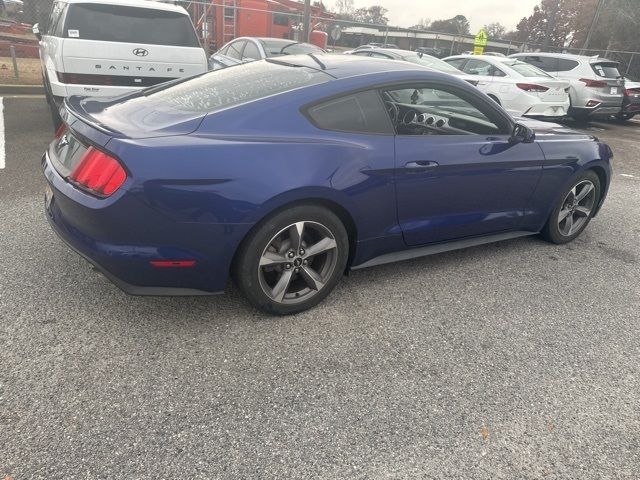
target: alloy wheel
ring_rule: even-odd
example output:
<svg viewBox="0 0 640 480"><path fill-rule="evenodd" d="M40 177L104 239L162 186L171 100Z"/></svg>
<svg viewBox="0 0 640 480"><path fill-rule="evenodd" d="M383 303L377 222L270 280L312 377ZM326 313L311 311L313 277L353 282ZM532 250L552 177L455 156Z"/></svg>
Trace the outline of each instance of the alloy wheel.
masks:
<svg viewBox="0 0 640 480"><path fill-rule="evenodd" d="M574 186L566 196L562 203L562 206L558 215L558 229L561 235L567 237L571 236L580 230L587 223L595 204L595 194L596 192L594 184L588 180L583 180Z"/></svg>
<svg viewBox="0 0 640 480"><path fill-rule="evenodd" d="M322 290L330 278L336 266L338 258L337 243L335 237L327 227L317 222L307 221L301 221L292 224L278 232L268 243L261 255L258 268L259 283L264 293L275 302L286 304L293 304L308 300Z"/></svg>

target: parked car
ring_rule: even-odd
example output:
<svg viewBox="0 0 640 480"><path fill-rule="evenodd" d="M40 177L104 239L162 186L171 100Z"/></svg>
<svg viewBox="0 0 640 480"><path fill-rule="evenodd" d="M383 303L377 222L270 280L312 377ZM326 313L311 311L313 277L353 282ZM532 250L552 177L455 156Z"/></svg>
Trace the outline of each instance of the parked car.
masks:
<svg viewBox="0 0 640 480"><path fill-rule="evenodd" d="M54 3L47 23L34 26L34 32L40 40L40 57L47 100L51 106L54 123L59 123L58 109L63 99L72 95L116 96L179 78L207 72L206 53L199 43L190 17L183 8L167 4L142 0L58 0Z"/></svg>
<svg viewBox="0 0 640 480"><path fill-rule="evenodd" d="M552 77L543 71L519 60L506 57L487 56L483 55L467 56L462 55L445 58L445 62L478 80L476 87L485 93L512 115L518 117L524 116L531 117L562 117L566 115L570 106L568 91L569 82Z"/></svg>
<svg viewBox="0 0 640 480"><path fill-rule="evenodd" d="M367 57L379 58L402 61L405 61L454 75L468 77L454 67L443 61L437 58L420 52L397 49L386 49L378 48L373 50L365 50L354 52L352 55Z"/></svg>
<svg viewBox="0 0 640 480"><path fill-rule="evenodd" d="M240 37L224 45L221 49L211 56L210 68L214 70L262 59L287 55L306 54L310 53L317 54L324 53L324 50L317 46L312 44L277 38Z"/></svg>
<svg viewBox="0 0 640 480"><path fill-rule="evenodd" d="M625 78L625 84L622 111L615 117L620 120L630 120L636 115L640 114L640 82L637 81L629 77Z"/></svg>
<svg viewBox="0 0 640 480"><path fill-rule="evenodd" d="M443 50L433 47L419 47L415 49L415 53L420 53L432 56L437 58L440 59L448 55Z"/></svg>
<svg viewBox="0 0 640 480"><path fill-rule="evenodd" d="M506 57L506 55L502 53L498 52L487 51L483 53L483 55L488 56L505 57Z"/></svg>
<svg viewBox="0 0 640 480"><path fill-rule="evenodd" d="M569 114L578 120L584 121L590 118L605 118L621 113L624 91L624 81L618 70L618 62L595 56L585 56L565 54L543 53L518 53L510 56L535 66L555 77L570 82L570 88L569 92L571 103Z"/></svg>
<svg viewBox="0 0 640 480"><path fill-rule="evenodd" d="M376 49L381 48L398 48L395 44L371 43L367 43L369 44L362 45L352 50L344 51L343 54L352 54L352 53L364 50Z"/></svg>
<svg viewBox="0 0 640 480"><path fill-rule="evenodd" d="M60 237L128 293L205 295L223 292L230 273L251 304L269 313L288 314L311 308L327 296L346 271L540 232L550 242L561 244L577 238L602 205L609 187L611 150L592 136L543 122L517 123L504 109L462 79L410 63L344 55L300 55L281 60L269 59L211 72L171 85L162 85L118 99L72 97L65 102L65 127L46 152L42 164L48 188L45 198L46 217ZM400 101L420 89L423 100L417 104Z"/></svg>

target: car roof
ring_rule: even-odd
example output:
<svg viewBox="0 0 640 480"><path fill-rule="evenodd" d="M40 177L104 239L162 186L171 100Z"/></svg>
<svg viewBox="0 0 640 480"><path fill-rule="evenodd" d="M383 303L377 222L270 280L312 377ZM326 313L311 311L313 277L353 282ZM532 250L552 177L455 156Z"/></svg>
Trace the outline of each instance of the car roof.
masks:
<svg viewBox="0 0 640 480"><path fill-rule="evenodd" d="M183 14L187 14L187 12L183 7L174 5L160 0L59 0L59 1L70 4L87 4L118 5L130 7L149 8L166 11L170 11Z"/></svg>
<svg viewBox="0 0 640 480"><path fill-rule="evenodd" d="M378 48L374 51L386 52L388 53L395 54L402 57L407 56L411 54L416 54L417 56L417 53L413 51L400 49L396 48Z"/></svg>
<svg viewBox="0 0 640 480"><path fill-rule="evenodd" d="M569 59L579 61L586 61L590 62L594 61L603 62L620 63L613 60L608 59L597 55L593 56L581 55L565 53L536 52L535 52L524 52L512 54L508 57L516 58L524 56L530 56L549 57Z"/></svg>
<svg viewBox="0 0 640 480"><path fill-rule="evenodd" d="M268 61L287 63L299 66L303 66L321 70L336 78L346 78L364 75L396 71L424 73L426 71L437 72L430 68L407 62L391 62L386 59L353 55L327 54L323 53L315 55L293 55L271 59ZM322 66L317 62L318 60Z"/></svg>

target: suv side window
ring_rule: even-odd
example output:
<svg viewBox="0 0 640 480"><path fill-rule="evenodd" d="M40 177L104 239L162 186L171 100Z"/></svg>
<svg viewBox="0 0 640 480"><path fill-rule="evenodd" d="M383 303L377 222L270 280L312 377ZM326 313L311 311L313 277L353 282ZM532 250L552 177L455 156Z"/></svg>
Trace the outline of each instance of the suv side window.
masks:
<svg viewBox="0 0 640 480"><path fill-rule="evenodd" d="M49 29L50 34L59 37L64 37L64 31L65 17L68 5L69 4L63 3L57 3L54 9L55 9L57 5L58 11L53 13L57 16Z"/></svg>
<svg viewBox="0 0 640 480"><path fill-rule="evenodd" d="M560 58L558 61L557 72L563 72L572 70L578 66L579 64L580 63L574 60Z"/></svg>
<svg viewBox="0 0 640 480"><path fill-rule="evenodd" d="M57 36L61 37L62 35L63 22L62 19L64 17L63 12L65 10L66 4L59 2L55 2L52 7L51 12L43 33L49 35Z"/></svg>
<svg viewBox="0 0 640 480"><path fill-rule="evenodd" d="M378 93L374 91L364 91L327 101L308 108L307 113L315 126L321 129L344 132L393 135L393 131L386 111Z"/></svg>
<svg viewBox="0 0 640 480"><path fill-rule="evenodd" d="M537 67L546 72L556 72L558 68L558 58L532 55L523 58L524 61L528 63Z"/></svg>

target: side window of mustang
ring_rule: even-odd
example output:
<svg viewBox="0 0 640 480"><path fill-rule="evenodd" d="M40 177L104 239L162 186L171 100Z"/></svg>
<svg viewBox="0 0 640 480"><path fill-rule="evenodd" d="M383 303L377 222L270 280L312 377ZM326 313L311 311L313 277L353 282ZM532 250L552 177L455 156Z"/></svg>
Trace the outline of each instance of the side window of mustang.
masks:
<svg viewBox="0 0 640 480"><path fill-rule="evenodd" d="M377 92L373 91L365 91L333 99L311 107L307 111L308 115L316 127L326 130L357 133L374 134L383 134L394 135L383 105Z"/></svg>
<svg viewBox="0 0 640 480"><path fill-rule="evenodd" d="M488 106L474 102L474 99L454 90L416 85L416 87L389 90L383 91L386 109L395 127L397 135L492 135L509 131L509 122Z"/></svg>

